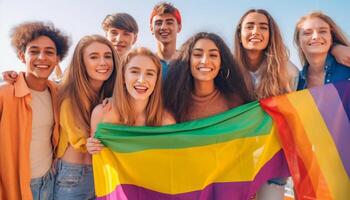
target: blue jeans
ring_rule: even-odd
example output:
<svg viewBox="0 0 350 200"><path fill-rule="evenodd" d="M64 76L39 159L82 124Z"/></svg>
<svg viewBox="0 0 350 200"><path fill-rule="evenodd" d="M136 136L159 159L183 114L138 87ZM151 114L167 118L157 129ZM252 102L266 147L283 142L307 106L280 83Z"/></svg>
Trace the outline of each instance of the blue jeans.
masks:
<svg viewBox="0 0 350 200"><path fill-rule="evenodd" d="M64 161L60 159L57 163L57 171L54 189L54 200L82 200L95 199L94 186L92 167L91 165L77 164L69 163Z"/></svg>
<svg viewBox="0 0 350 200"><path fill-rule="evenodd" d="M52 200L53 198L54 179L54 174L52 169L50 169L44 176L37 178L35 178L31 179L30 185L33 197L33 200Z"/></svg>

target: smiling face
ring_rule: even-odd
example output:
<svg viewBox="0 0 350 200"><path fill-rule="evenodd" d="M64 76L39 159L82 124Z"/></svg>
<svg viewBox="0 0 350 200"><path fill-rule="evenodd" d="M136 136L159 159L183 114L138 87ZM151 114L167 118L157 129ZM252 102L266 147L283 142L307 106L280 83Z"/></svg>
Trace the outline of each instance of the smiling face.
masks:
<svg viewBox="0 0 350 200"><path fill-rule="evenodd" d="M155 36L157 41L166 44L166 43L170 43L176 41L177 33L179 33L181 29L181 24L178 24L177 20L176 19L173 15L168 13L158 15L154 16L152 22L151 27L151 31Z"/></svg>
<svg viewBox="0 0 350 200"><path fill-rule="evenodd" d="M245 50L254 50L263 51L267 46L269 42L269 36L270 38L269 29L269 25L268 20L266 16L260 13L252 12L247 15L244 19L241 24L241 33L240 31L241 38L241 42Z"/></svg>
<svg viewBox="0 0 350 200"><path fill-rule="evenodd" d="M89 79L90 84L95 87L101 87L104 81L105 81L109 78L112 73L114 69L113 62L113 58L112 51L109 46L105 44L97 42L93 42L84 49L83 55L83 59Z"/></svg>
<svg viewBox="0 0 350 200"><path fill-rule="evenodd" d="M132 57L125 67L124 76L125 85L127 90L129 94L134 100L138 100L147 101L154 90L156 82L157 82L158 74L159 69L152 59L147 56L143 55L137 55Z"/></svg>
<svg viewBox="0 0 350 200"><path fill-rule="evenodd" d="M48 79L48 78L59 61L55 44L49 37L45 36L40 36L27 44L24 52L20 52L19 55L20 60L25 64L27 69L27 73L29 73L36 78L41 79Z"/></svg>
<svg viewBox="0 0 350 200"><path fill-rule="evenodd" d="M106 38L113 43L114 48L115 48L120 56L123 56L126 52L130 50L133 44L136 42L137 36L135 33L127 31L127 30L116 28L109 28L106 32Z"/></svg>
<svg viewBox="0 0 350 200"><path fill-rule="evenodd" d="M313 18L308 18L300 25L299 38L299 44L302 50L306 55L315 54L327 54L332 44L332 38L330 26L324 21L321 19L317 17L311 17Z"/></svg>
<svg viewBox="0 0 350 200"><path fill-rule="evenodd" d="M190 60L191 73L195 81L195 82L206 81L210 81L214 82L215 77L217 76L220 69L221 63L220 52L218 48L212 40L208 39L199 39L195 44L192 50Z"/></svg>

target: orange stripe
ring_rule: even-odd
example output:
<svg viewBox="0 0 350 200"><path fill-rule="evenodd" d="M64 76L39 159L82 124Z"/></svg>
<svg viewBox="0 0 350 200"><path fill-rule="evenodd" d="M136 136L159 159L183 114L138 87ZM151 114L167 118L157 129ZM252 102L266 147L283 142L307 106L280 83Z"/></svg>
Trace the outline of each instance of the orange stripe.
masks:
<svg viewBox="0 0 350 200"><path fill-rule="evenodd" d="M272 111L271 115L276 117L276 111L282 113L286 123L280 127L281 132L279 133L283 144L289 165L293 178L298 196L301 199L315 198L318 199L332 199L331 194L325 180L316 157L313 153L311 144L307 138L308 138L296 111L286 96L280 96L269 100L271 101L275 100L275 102L268 102L268 100L262 101L262 103L267 105L267 110L271 106L276 106L277 110ZM310 186L310 182L307 180L311 180L312 189L316 192L316 198L312 191L308 190ZM307 174L302 173L304 166ZM301 159L302 163L299 163Z"/></svg>
<svg viewBox="0 0 350 200"><path fill-rule="evenodd" d="M308 139L307 135L299 117L297 118L298 114L288 99L287 96L283 96L278 103L278 107L281 113L293 113L293 115L284 115L288 122L290 122L289 127L292 127L294 129L292 137L294 137L296 144L296 152L300 157L302 159L312 183L315 191L316 191L316 199L332 199L331 194L328 187L325 179L315 155L312 150L312 145ZM307 185L301 185L301 187L307 187ZM300 180L301 184L303 180Z"/></svg>

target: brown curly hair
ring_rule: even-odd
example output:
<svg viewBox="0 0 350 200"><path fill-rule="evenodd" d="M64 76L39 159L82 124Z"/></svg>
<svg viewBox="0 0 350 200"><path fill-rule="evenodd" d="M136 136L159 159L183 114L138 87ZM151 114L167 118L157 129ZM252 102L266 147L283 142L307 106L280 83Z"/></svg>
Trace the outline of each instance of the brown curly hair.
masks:
<svg viewBox="0 0 350 200"><path fill-rule="evenodd" d="M55 28L53 24L49 22L50 23L38 22L25 22L18 25L13 28L10 35L11 39L11 43L17 54L20 52L25 52L27 44L41 36L46 36L50 38L54 42L56 47L57 53L61 60L66 56L70 45L70 38L59 30L60 29Z"/></svg>

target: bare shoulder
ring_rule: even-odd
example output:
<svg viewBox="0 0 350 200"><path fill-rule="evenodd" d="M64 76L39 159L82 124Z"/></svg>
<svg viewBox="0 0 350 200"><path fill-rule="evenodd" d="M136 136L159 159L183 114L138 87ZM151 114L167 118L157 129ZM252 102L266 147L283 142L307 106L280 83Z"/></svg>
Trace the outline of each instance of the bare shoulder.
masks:
<svg viewBox="0 0 350 200"><path fill-rule="evenodd" d="M164 114L163 118L163 122L162 125L168 125L175 124L176 122L175 118L174 118L173 114L167 111L165 111Z"/></svg>
<svg viewBox="0 0 350 200"><path fill-rule="evenodd" d="M104 112L104 108L102 104L100 104L96 106L93 110L91 116L91 121L94 122L100 122L102 119Z"/></svg>

